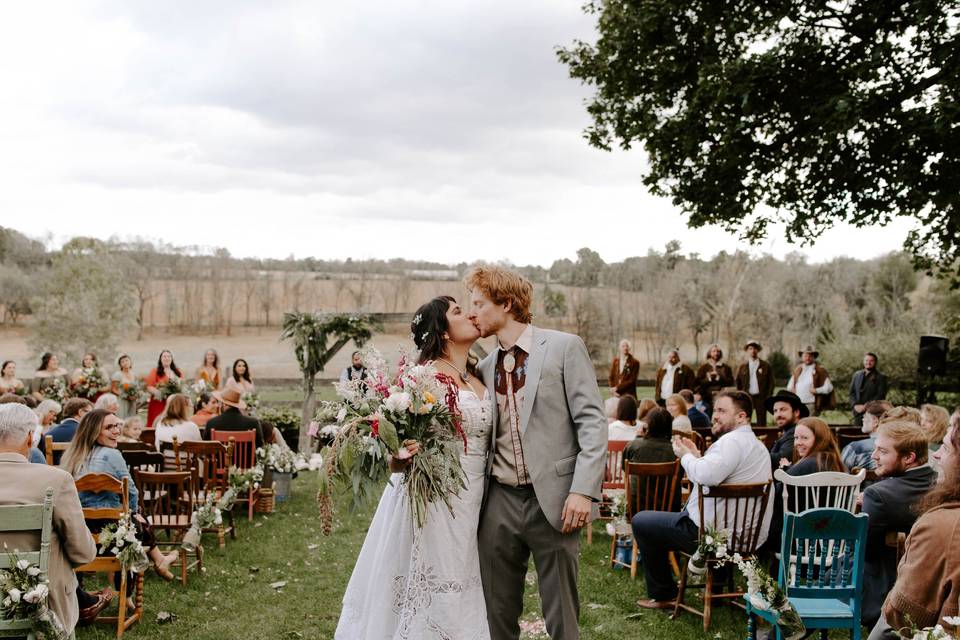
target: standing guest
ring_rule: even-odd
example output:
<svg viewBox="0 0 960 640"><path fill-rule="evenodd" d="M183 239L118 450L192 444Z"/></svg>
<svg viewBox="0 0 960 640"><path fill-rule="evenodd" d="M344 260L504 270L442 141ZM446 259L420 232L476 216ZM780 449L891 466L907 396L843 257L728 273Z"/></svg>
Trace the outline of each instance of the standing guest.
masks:
<svg viewBox="0 0 960 640"><path fill-rule="evenodd" d="M747 360L739 366L736 375L736 389L746 392L751 396L754 406L756 425L764 428L767 424L767 415L766 400L774 394L775 380L771 365L766 361L759 358L759 353L762 349L762 345L758 341L750 340L743 346L747 356Z"/></svg>
<svg viewBox="0 0 960 640"><path fill-rule="evenodd" d="M618 345L619 355L613 359L608 380L612 395L619 397L626 395L637 397L636 387L639 370L639 361L631 354L631 343L623 338Z"/></svg>
<svg viewBox="0 0 960 640"><path fill-rule="evenodd" d="M92 352L88 352L83 355L81 362L81 366L75 369L70 378L70 386L74 387L93 372L100 370L99 363L96 355ZM105 386L90 390L89 399L94 402L105 392L109 391L110 385L105 383Z"/></svg>
<svg viewBox="0 0 960 640"><path fill-rule="evenodd" d="M664 406L667 398L685 388L694 389L695 381L695 375L692 369L681 361L678 348L669 350L667 361L658 369L655 390L655 399L660 406Z"/></svg>
<svg viewBox="0 0 960 640"><path fill-rule="evenodd" d="M360 351L354 351L351 356L351 364L342 370L339 377L339 382L344 383L350 380L361 380L366 377L367 373L362 361L362 356Z"/></svg>
<svg viewBox="0 0 960 640"><path fill-rule="evenodd" d="M693 484L686 507L678 513L670 512L645 511L635 514L632 523L634 538L642 555L648 599L637 601L640 608L673 609L678 587L674 580L668 557L669 552L679 550L693 554L699 539L700 507L698 497L698 484L707 487L723 484L765 483L771 479L768 450L752 432L749 417L753 409L752 399L746 393L738 391L721 391L715 400L712 431L718 439L702 456L695 443L688 438L673 438L673 447L687 476ZM758 534L758 544L767 539L772 513L767 507ZM708 523L714 520L713 509L727 507L708 500L703 520Z"/></svg>
<svg viewBox="0 0 960 640"><path fill-rule="evenodd" d="M176 365L171 351L163 350L159 355L156 368L151 370L145 377L146 390L150 395L146 425L146 429L153 429L156 418L163 412L165 406L165 398L160 387L173 378L182 382L182 373Z"/></svg>
<svg viewBox="0 0 960 640"><path fill-rule="evenodd" d="M695 386L689 388L698 390L709 415L713 396L722 389L734 386L734 377L731 367L723 361L723 353L718 344L713 344L708 347L705 361L698 369L695 375Z"/></svg>
<svg viewBox="0 0 960 640"><path fill-rule="evenodd" d="M46 488L53 488L53 506L50 551L46 576L49 584L49 606L64 627L68 637L72 637L81 612L78 602L78 584L73 569L92 561L96 555L96 546L86 527L80 501L72 477L61 469L45 465L32 465L27 463L30 435L37 418L27 407L16 404L0 405L0 506L44 503ZM40 538L35 532L5 532L0 535L0 546L10 549L40 550ZM113 595L108 593L84 594L92 603L84 601L84 618L90 619L108 605Z"/></svg>
<svg viewBox="0 0 960 640"><path fill-rule="evenodd" d="M30 390L32 395L39 402L47 397L46 390L57 383L61 384L65 393L69 387L69 383L67 371L60 367L58 356L49 352L42 354L40 366L31 381Z"/></svg>
<svg viewBox="0 0 960 640"><path fill-rule="evenodd" d="M214 391L219 389L221 385L221 379L219 367L219 356L217 350L210 348L205 351L203 363L197 370L195 375L196 379L205 381L210 387Z"/></svg>
<svg viewBox="0 0 960 640"><path fill-rule="evenodd" d="M120 406L119 399L113 393L105 393L99 397L94 404L94 409L102 409L119 416Z"/></svg>
<svg viewBox="0 0 960 640"><path fill-rule="evenodd" d="M143 430L143 424L139 416L135 415L124 419L120 438L118 438L118 442L125 443L135 443L140 441L140 435Z"/></svg>
<svg viewBox="0 0 960 640"><path fill-rule="evenodd" d="M225 389L232 389L236 390L242 395L246 393L255 393L255 386L252 380L249 367L245 359L237 359L233 365L231 375L226 382Z"/></svg>
<svg viewBox="0 0 960 640"><path fill-rule="evenodd" d="M782 459L792 460L794 447L794 436L797 423L803 418L809 417L809 410L796 394L782 390L765 401L765 410L772 414L775 426L781 431L781 435L770 449L771 469L779 468Z"/></svg>
<svg viewBox="0 0 960 640"><path fill-rule="evenodd" d="M684 401L687 407L687 416L693 430L705 430L710 429L710 420L708 416L696 406L694 393L688 389L682 389L679 394Z"/></svg>
<svg viewBox="0 0 960 640"><path fill-rule="evenodd" d="M59 424L51 428L45 435L52 437L53 442L71 442L84 415L93 409L93 403L84 398L70 398L63 404L63 421ZM45 438L39 445L40 450L45 451ZM59 460L59 456L55 454L55 460Z"/></svg>
<svg viewBox="0 0 960 640"><path fill-rule="evenodd" d="M929 404L925 404L920 407L920 425L929 443L930 455L942 446L943 439L948 429L950 420L950 415L946 409L937 405ZM935 460L933 466L935 470L939 471L938 465Z"/></svg>
<svg viewBox="0 0 960 640"><path fill-rule="evenodd" d="M55 424L57 417L62 410L62 406L54 400L46 399L39 403L34 410L37 416L44 436Z"/></svg>
<svg viewBox="0 0 960 640"><path fill-rule="evenodd" d="M870 516L865 553L861 623L871 629L879 619L884 598L894 585L897 575L897 551L886 545L887 532L909 532L917 518L914 507L935 483L937 478L936 472L928 463L928 445L924 432L910 421L888 422L876 429L876 446L872 453L877 476L883 480L868 486L860 496L862 511Z"/></svg>
<svg viewBox="0 0 960 640"><path fill-rule="evenodd" d="M897 568L897 580L884 602L881 617L868 639L897 638L896 630L931 627L942 623L946 632L955 634L957 625L947 621L948 617L957 617L960 598L960 430L950 428L942 445L933 455L938 459L942 472L939 481L923 498L917 508L918 518L911 529L906 541L904 554Z"/></svg>
<svg viewBox="0 0 960 640"><path fill-rule="evenodd" d="M199 441L203 439L197 425L189 419L192 414L190 400L185 394L173 394L168 397L165 409L156 420L155 427L156 432L155 441L157 451L161 450L161 442L172 442L175 437L179 442L190 441ZM172 451L165 452L168 462L175 463L174 455Z"/></svg>
<svg viewBox="0 0 960 640"><path fill-rule="evenodd" d="M194 408L194 414L191 421L200 428L204 428L209 420L220 414L219 400L216 393L201 393Z"/></svg>
<svg viewBox="0 0 960 640"><path fill-rule="evenodd" d="M889 402L882 400L876 400L867 403L862 418L861 431L869 435L871 437L853 441L846 446L841 453L841 459L846 468L852 470L856 468L871 470L875 469L875 464L872 454L876 445L877 429L880 423L880 418L893 407Z"/></svg>
<svg viewBox="0 0 960 640"><path fill-rule="evenodd" d="M619 398L617 408L617 413L616 420L608 426L608 440L613 441L620 440L631 441L636 437L637 433L636 419L637 417L637 403L635 399L632 395L627 394Z"/></svg>
<svg viewBox="0 0 960 640"><path fill-rule="evenodd" d="M833 409L836 405L834 389L828 373L816 360L819 356L819 352L809 345L797 353L802 361L795 369L787 385L788 390L797 394L807 407L811 415L815 416L826 410Z"/></svg>
<svg viewBox="0 0 960 640"><path fill-rule="evenodd" d="M877 370L878 356L871 352L864 354L863 368L855 373L852 379L849 392L849 399L853 414L853 425L862 426L867 403L877 400L885 400L888 389L888 381L886 376Z"/></svg>
<svg viewBox="0 0 960 640"><path fill-rule="evenodd" d="M221 393L220 397L221 413L207 422L207 438L211 430L224 431L241 431L256 430L256 447L262 447L264 442L262 429L259 420L243 415L246 407L238 390L228 388Z"/></svg>
<svg viewBox="0 0 960 640"><path fill-rule="evenodd" d="M665 402L665 408L673 418L673 429L684 431L690 433L693 431L691 421L687 414L687 406L682 396L678 393L669 396Z"/></svg>
<svg viewBox="0 0 960 640"><path fill-rule="evenodd" d="M123 354L118 359L118 369L111 377L111 392L119 398L119 410L116 414L123 419L127 418L137 414L138 408L137 401L129 399L128 395L130 389L137 387L138 381L133 371L133 362L129 355Z"/></svg>
<svg viewBox="0 0 960 640"><path fill-rule="evenodd" d="M648 426L647 417L653 409L658 408L658 406L654 400L646 398L639 402L637 414L637 435L642 436L646 435Z"/></svg>
<svg viewBox="0 0 960 640"><path fill-rule="evenodd" d="M836 440L832 431L825 421L811 416L799 420L794 432L794 445L791 459L782 458L780 464L783 468L788 466L787 473L792 476L801 476L824 471L845 472Z"/></svg>
<svg viewBox="0 0 960 640"><path fill-rule="evenodd" d="M16 378L16 364L13 360L8 360L3 362L0 368L0 395L7 393L14 393L19 394L25 390L23 382Z"/></svg>

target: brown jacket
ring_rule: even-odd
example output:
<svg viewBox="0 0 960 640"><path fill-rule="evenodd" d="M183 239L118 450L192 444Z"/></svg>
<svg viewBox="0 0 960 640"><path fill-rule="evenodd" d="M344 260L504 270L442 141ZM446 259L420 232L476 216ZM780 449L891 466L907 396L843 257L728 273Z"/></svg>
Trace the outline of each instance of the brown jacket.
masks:
<svg viewBox="0 0 960 640"><path fill-rule="evenodd" d="M734 386L734 377L730 366L722 362L714 367L709 361L705 361L698 369L695 375L695 382L697 390L702 389L705 385L718 390L724 388ZM714 371L719 375L716 380L708 380L709 374Z"/></svg>
<svg viewBox="0 0 960 640"><path fill-rule="evenodd" d="M47 486L54 490L51 550L48 571L50 587L50 606L69 632L73 630L79 615L75 590L77 583L73 568L91 562L96 557L96 546L84 519L73 477L65 471L56 467L30 463L23 456L13 453L0 453L0 504L9 505L42 503ZM39 550L39 533L0 533L0 543L6 543L9 549Z"/></svg>
<svg viewBox="0 0 960 640"><path fill-rule="evenodd" d="M922 515L916 522L906 540L905 551L898 568L896 584L888 594L883 606L883 614L887 622L894 630L910 626L907 616L918 628L931 627L942 623L950 632L954 628L943 621L944 616L957 616L960 597L960 501L942 504Z"/></svg>
<svg viewBox="0 0 960 640"><path fill-rule="evenodd" d="M771 365L766 361L760 358L756 376L758 384L760 398L765 399L773 395L775 388L775 379ZM749 393L750 382L749 363L745 362L738 367L735 379L737 389Z"/></svg>
<svg viewBox="0 0 960 640"><path fill-rule="evenodd" d="M682 363L674 372L673 393L675 394L684 389L694 390L696 378L694 372L688 365ZM655 389L655 399L660 402L661 399L662 382L667 370L662 366L657 370L657 375Z"/></svg>
<svg viewBox="0 0 960 640"><path fill-rule="evenodd" d="M835 389L828 394L814 394L815 402L815 415L827 410L831 410L836 408L836 400ZM814 388L819 388L824 384L829 376L827 370L818 363L814 363ZM803 370L803 365L799 365L795 367L791 380L788 383L788 389L792 392L796 392L796 383L800 376Z"/></svg>
<svg viewBox="0 0 960 640"><path fill-rule="evenodd" d="M627 354L627 363L621 373L620 357L614 358L609 375L609 384L611 391L615 390L621 396L627 394L636 397L637 378L639 370L639 361L635 359L632 355Z"/></svg>

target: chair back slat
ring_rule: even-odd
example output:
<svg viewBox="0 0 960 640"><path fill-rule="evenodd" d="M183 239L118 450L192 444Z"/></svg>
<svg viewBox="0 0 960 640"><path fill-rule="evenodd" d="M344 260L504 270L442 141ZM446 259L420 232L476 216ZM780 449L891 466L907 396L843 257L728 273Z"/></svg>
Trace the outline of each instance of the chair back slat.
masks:
<svg viewBox="0 0 960 640"><path fill-rule="evenodd" d="M59 464L60 455L68 449L71 442L54 442L52 436L46 435L44 438L44 452L47 466L54 466Z"/></svg>
<svg viewBox="0 0 960 640"><path fill-rule="evenodd" d="M227 473L231 465L232 453L232 444L218 441L185 441L179 445L179 451L183 456L185 468L193 473L195 481L195 490L207 490L226 489L228 485Z"/></svg>
<svg viewBox="0 0 960 640"><path fill-rule="evenodd" d="M141 431L139 440L149 446L150 448L155 449L156 445L156 430L151 428L146 428Z"/></svg>
<svg viewBox="0 0 960 640"><path fill-rule="evenodd" d="M677 429L672 430L672 435L690 439L695 443L700 453L703 454L707 448L706 444L706 440L702 433L698 431L689 431Z"/></svg>
<svg viewBox="0 0 960 640"><path fill-rule="evenodd" d="M754 553L759 545L759 539L766 510L772 481L764 483L748 484L724 484L708 487L697 485L700 514L700 532L703 536L708 529L729 531L727 547L730 553L737 552L743 555ZM706 501L713 501L712 521L706 521Z"/></svg>
<svg viewBox="0 0 960 640"><path fill-rule="evenodd" d="M613 440L608 441L607 456L607 479L603 481L602 488L608 490L624 489L623 458L623 453L628 441L622 440Z"/></svg>
<svg viewBox="0 0 960 640"><path fill-rule="evenodd" d="M627 498L628 520L640 511L676 511L678 501L674 499L678 494L679 459L672 462L654 463L644 463L626 462L625 483Z"/></svg>
<svg viewBox="0 0 960 640"><path fill-rule="evenodd" d="M191 489L191 473L187 471L175 471L153 472L137 470L134 477L142 495L151 497L150 501L143 504L143 515L152 520L154 527L159 527L158 523L161 518L169 518L177 516L190 516L193 511L193 499Z"/></svg>
<svg viewBox="0 0 960 640"><path fill-rule="evenodd" d="M228 444L232 441L233 445L232 452L232 462L241 472L251 468L255 465L256 453L256 430L238 431L218 431L215 429L210 429L210 439Z"/></svg>
<svg viewBox="0 0 960 640"><path fill-rule="evenodd" d="M0 506L0 532L13 532L36 531L40 533L40 549L35 551L18 551L16 555L21 560L26 560L32 564L36 564L45 576L48 569L50 550L52 526L53 500L53 487L47 487L44 493L44 502L39 504L11 505ZM14 563L11 555L0 550L0 569L10 568Z"/></svg>
<svg viewBox="0 0 960 640"><path fill-rule="evenodd" d="M783 514L796 513L815 508L838 508L854 513L861 485L866 475L862 469L856 475L839 472L822 472L799 476L791 476L781 469L774 471L774 478L783 485Z"/></svg>

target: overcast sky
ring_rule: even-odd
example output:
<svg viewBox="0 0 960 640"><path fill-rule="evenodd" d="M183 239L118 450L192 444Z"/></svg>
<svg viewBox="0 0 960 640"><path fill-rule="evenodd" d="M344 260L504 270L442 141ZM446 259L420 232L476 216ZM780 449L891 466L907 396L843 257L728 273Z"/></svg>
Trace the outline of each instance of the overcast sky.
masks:
<svg viewBox="0 0 960 640"><path fill-rule="evenodd" d="M554 46L592 37L592 20L580 11L581 0L332 2L327 0L252 2L234 0L71 2L4 2L0 14L0 223L36 237L52 234L55 244L72 235L145 237L182 245L226 246L236 256L347 258L402 257L454 263L479 259L546 265L587 245L611 262L680 240L685 251L709 255L738 248L737 239L718 229L687 230L683 215L666 200L651 197L640 183L645 161L641 151L606 153L588 147L581 134L589 121L582 103L589 91L570 79L555 55ZM869 257L899 248L908 226L902 222L883 230L834 229L807 253L816 261L842 255ZM797 248L774 236L754 251L782 255Z"/></svg>

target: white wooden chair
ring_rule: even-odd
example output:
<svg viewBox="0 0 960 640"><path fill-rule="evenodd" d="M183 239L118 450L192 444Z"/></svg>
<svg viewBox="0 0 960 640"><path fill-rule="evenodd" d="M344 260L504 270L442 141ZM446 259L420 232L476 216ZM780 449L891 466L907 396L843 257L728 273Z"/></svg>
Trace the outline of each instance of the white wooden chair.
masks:
<svg viewBox="0 0 960 640"><path fill-rule="evenodd" d="M857 498L860 492L860 487L866 475L863 470L856 474L837 472L822 472L801 476L791 476L781 469L774 471L774 478L783 485L782 499L784 515L815 508L835 508L855 513Z"/></svg>

